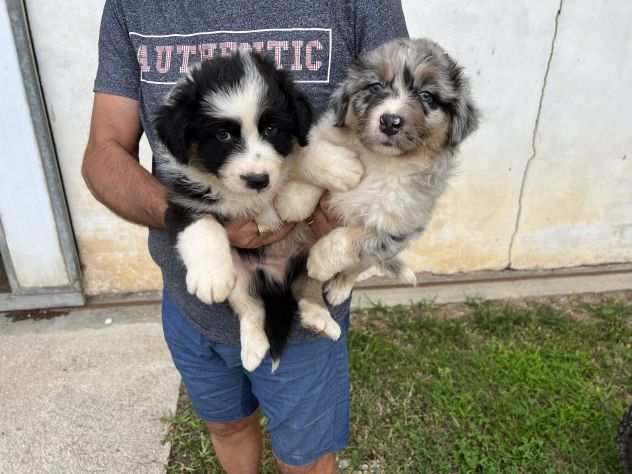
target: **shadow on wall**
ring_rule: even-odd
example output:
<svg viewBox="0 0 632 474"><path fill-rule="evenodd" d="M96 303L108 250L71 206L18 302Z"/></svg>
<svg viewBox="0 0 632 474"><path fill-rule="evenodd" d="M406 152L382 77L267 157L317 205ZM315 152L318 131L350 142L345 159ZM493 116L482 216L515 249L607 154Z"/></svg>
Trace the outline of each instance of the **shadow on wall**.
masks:
<svg viewBox="0 0 632 474"><path fill-rule="evenodd" d="M11 290L7 274L1 259L0 260L0 293L9 293Z"/></svg>

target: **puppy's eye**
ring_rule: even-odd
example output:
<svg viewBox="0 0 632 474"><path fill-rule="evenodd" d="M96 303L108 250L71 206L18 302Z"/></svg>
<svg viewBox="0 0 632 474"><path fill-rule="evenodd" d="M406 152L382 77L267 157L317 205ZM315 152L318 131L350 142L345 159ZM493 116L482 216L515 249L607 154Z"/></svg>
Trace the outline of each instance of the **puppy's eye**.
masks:
<svg viewBox="0 0 632 474"><path fill-rule="evenodd" d="M367 88L370 92L375 93L379 93L383 91L384 89L384 84L380 82L375 82L368 85Z"/></svg>
<svg viewBox="0 0 632 474"><path fill-rule="evenodd" d="M435 98L432 93L431 93L427 91L421 91L419 94L421 101L429 107L432 108L436 107L436 102Z"/></svg>
<svg viewBox="0 0 632 474"><path fill-rule="evenodd" d="M233 137L232 136L228 131L222 129L217 132L216 135L217 140L223 143L226 143L231 141Z"/></svg>
<svg viewBox="0 0 632 474"><path fill-rule="evenodd" d="M263 136L269 138L275 137L278 131L278 128L272 125L269 126L264 129L263 134Z"/></svg>

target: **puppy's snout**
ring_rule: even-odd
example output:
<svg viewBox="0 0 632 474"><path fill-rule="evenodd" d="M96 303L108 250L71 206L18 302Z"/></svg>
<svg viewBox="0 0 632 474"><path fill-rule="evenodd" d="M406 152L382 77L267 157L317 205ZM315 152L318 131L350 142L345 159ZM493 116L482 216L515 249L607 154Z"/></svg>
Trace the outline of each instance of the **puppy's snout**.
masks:
<svg viewBox="0 0 632 474"><path fill-rule="evenodd" d="M270 180L270 176L266 173L261 174L252 174L240 175L240 178L245 182L247 187L255 190L260 191L264 189L269 186Z"/></svg>
<svg viewBox="0 0 632 474"><path fill-rule="evenodd" d="M380 129L385 135L391 136L395 135L399 132L402 127L404 123L404 119L400 116L393 114L384 114L380 116Z"/></svg>

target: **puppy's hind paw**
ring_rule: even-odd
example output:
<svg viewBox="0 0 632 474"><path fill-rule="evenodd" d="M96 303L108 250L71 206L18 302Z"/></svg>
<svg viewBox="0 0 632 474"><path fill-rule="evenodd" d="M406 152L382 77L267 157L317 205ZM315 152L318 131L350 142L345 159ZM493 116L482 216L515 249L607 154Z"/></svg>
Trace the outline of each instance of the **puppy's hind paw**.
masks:
<svg viewBox="0 0 632 474"><path fill-rule="evenodd" d="M324 237L318 240L311 249L307 262L307 267L308 275L312 278L324 282L328 281L336 274L354 265L358 260L357 253L354 248L354 235L350 234L346 228L338 227L330 232Z"/></svg>
<svg viewBox="0 0 632 474"><path fill-rule="evenodd" d="M312 302L305 299L299 300L300 319L303 326L317 333L323 334L336 342L341 336L341 329L339 325L331 316L328 310Z"/></svg>
<svg viewBox="0 0 632 474"><path fill-rule="evenodd" d="M307 271L310 278L323 282L330 280L337 272L329 267L326 261L319 257L310 255L307 262Z"/></svg>
<svg viewBox="0 0 632 474"><path fill-rule="evenodd" d="M413 286L413 287L417 285L417 277L413 270L409 267L399 258L395 258L383 263L377 267L385 274L391 278L397 279L401 283Z"/></svg>
<svg viewBox="0 0 632 474"><path fill-rule="evenodd" d="M265 357L270 347L269 342L265 334L262 330L261 332L252 333L245 337L242 337L241 345L242 345L241 353L242 365L247 371L252 372L257 369Z"/></svg>
<svg viewBox="0 0 632 474"><path fill-rule="evenodd" d="M401 269L401 271L397 277L401 283L415 287L418 282L417 277L413 270L406 266Z"/></svg>
<svg viewBox="0 0 632 474"><path fill-rule="evenodd" d="M350 297L353 287L353 282L350 283L346 281L342 273L327 282L325 288L326 299L330 304L335 306L343 303Z"/></svg>

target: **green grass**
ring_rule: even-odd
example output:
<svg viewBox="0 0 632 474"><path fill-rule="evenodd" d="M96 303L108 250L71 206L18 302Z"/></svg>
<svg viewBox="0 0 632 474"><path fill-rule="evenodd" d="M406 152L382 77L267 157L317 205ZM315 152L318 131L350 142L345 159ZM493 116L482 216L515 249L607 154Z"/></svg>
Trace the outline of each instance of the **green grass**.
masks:
<svg viewBox="0 0 632 474"><path fill-rule="evenodd" d="M429 304L389 308L380 306L355 314L350 340L352 389L351 436L349 447L339 455L349 463L348 472L369 466L377 473L619 473L615 441L617 424L632 393L632 294L622 294L612 297L563 298L525 301L510 304L472 301L466 304L440 307ZM192 414L185 397L176 416L168 420L172 424L167 440L173 443L169 472L219 472L205 430ZM268 450L263 473L275 471Z"/></svg>

